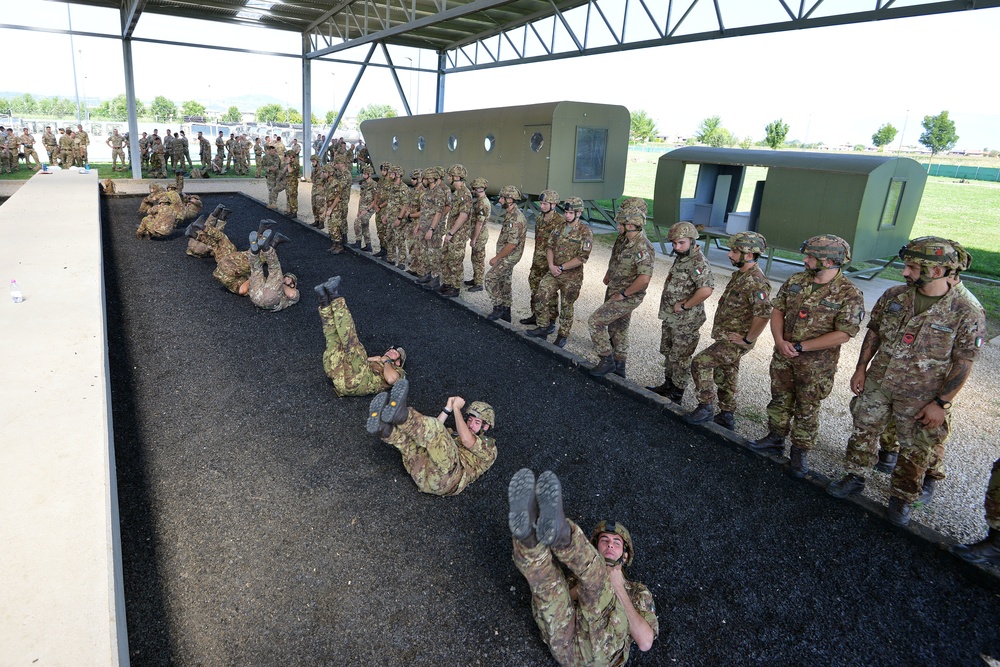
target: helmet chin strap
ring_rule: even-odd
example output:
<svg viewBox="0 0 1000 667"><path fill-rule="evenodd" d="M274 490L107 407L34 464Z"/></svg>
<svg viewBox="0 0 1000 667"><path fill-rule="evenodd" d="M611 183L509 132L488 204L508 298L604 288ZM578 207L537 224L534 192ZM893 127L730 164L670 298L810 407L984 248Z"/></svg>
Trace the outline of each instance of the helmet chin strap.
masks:
<svg viewBox="0 0 1000 667"><path fill-rule="evenodd" d="M607 558L604 559L607 567L611 567L612 568L623 564L625 557L625 552L623 551L622 555L618 559L614 560Z"/></svg>

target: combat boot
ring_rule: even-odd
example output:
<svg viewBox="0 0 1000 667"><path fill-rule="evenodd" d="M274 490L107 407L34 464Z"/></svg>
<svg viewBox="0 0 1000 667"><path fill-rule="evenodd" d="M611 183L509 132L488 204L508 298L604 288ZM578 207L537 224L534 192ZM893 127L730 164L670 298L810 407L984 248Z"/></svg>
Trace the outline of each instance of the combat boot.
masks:
<svg viewBox="0 0 1000 667"><path fill-rule="evenodd" d="M407 402L409 384L407 378L399 378L391 389L387 401L382 409L380 418L383 423L390 424L397 426L406 422L408 417Z"/></svg>
<svg viewBox="0 0 1000 667"><path fill-rule="evenodd" d="M330 297L326 291L326 286L324 282L323 284L317 285L314 289L317 294L319 298L319 303L321 308L325 307L330 305L331 301Z"/></svg>
<svg viewBox="0 0 1000 667"><path fill-rule="evenodd" d="M713 422L731 431L735 431L735 422L734 413L731 411L723 411L714 417Z"/></svg>
<svg viewBox="0 0 1000 667"><path fill-rule="evenodd" d="M792 445L790 449L790 456L789 469L792 476L798 478L802 478L809 472L807 458L808 451L804 450Z"/></svg>
<svg viewBox="0 0 1000 667"><path fill-rule="evenodd" d="M484 287L481 285L475 285L471 287L467 290L467 291L471 293L476 292L483 291Z"/></svg>
<svg viewBox="0 0 1000 667"><path fill-rule="evenodd" d="M530 469L524 468L515 473L508 486L509 511L509 527L514 538L529 548L535 547L538 543L535 533L535 526L537 522L539 509L535 494L535 476Z"/></svg>
<svg viewBox="0 0 1000 667"><path fill-rule="evenodd" d="M277 222L271 219L262 219L257 230L258 236L263 236L268 229L273 229L277 226Z"/></svg>
<svg viewBox="0 0 1000 667"><path fill-rule="evenodd" d="M665 377L664 381L661 385L655 386L647 386L646 389L658 395L667 397L672 390L677 389L670 377Z"/></svg>
<svg viewBox="0 0 1000 667"><path fill-rule="evenodd" d="M451 298L460 296L460 291L458 288L448 285L443 285L438 291L440 295Z"/></svg>
<svg viewBox="0 0 1000 667"><path fill-rule="evenodd" d="M380 249L376 254L375 252L373 256L377 258L382 258L386 257L388 251L384 248L380 248Z"/></svg>
<svg viewBox="0 0 1000 667"><path fill-rule="evenodd" d="M213 221L217 219L221 218L222 214L226 207L222 204L219 204L210 216Z"/></svg>
<svg viewBox="0 0 1000 667"><path fill-rule="evenodd" d="M714 418L715 414L714 403L699 403L694 411L686 415L686 420L690 423L701 423Z"/></svg>
<svg viewBox="0 0 1000 667"><path fill-rule="evenodd" d="M393 428L392 424L383 423L381 420L381 413L388 400L389 395L388 392L382 392L375 396L372 400L370 404L368 416L366 422L366 431L371 434L376 435L383 439L387 438L391 435Z"/></svg>
<svg viewBox="0 0 1000 667"><path fill-rule="evenodd" d="M555 325L551 323L548 327L536 326L535 328L526 330L525 334L530 337L546 339L550 335L555 332Z"/></svg>
<svg viewBox="0 0 1000 667"><path fill-rule="evenodd" d="M424 285L425 289L434 290L438 290L441 286L441 281L439 276L434 276L430 282Z"/></svg>
<svg viewBox="0 0 1000 667"><path fill-rule="evenodd" d="M680 387L675 386L666 396L673 402L679 405L682 403L684 393L685 389Z"/></svg>
<svg viewBox="0 0 1000 667"><path fill-rule="evenodd" d="M262 247L266 247L266 239L260 237L257 231L252 231L249 236L250 248L250 252L253 254L257 254Z"/></svg>
<svg viewBox="0 0 1000 667"><path fill-rule="evenodd" d="M360 241L356 241L352 243L351 242L351 247L358 249L362 249L362 245Z"/></svg>
<svg viewBox="0 0 1000 667"><path fill-rule="evenodd" d="M467 287L472 287L476 284L474 280L465 280L464 283Z"/></svg>
<svg viewBox="0 0 1000 667"><path fill-rule="evenodd" d="M879 459L874 468L876 471L891 475L896 465L898 456L897 452L892 452L880 450L878 455Z"/></svg>
<svg viewBox="0 0 1000 667"><path fill-rule="evenodd" d="M922 491L918 501L926 505L932 501L934 497L936 489L936 479L925 476L922 486Z"/></svg>
<svg viewBox="0 0 1000 667"><path fill-rule="evenodd" d="M779 454L784 451L784 436L775 432L770 432L766 437L749 442L748 447L755 451L767 452Z"/></svg>
<svg viewBox="0 0 1000 667"><path fill-rule="evenodd" d="M596 377L602 377L615 370L615 363L613 355L609 353L609 355L602 357L597 365L590 370L590 375Z"/></svg>
<svg viewBox="0 0 1000 667"><path fill-rule="evenodd" d="M265 232L267 248L273 249L277 246L290 240L288 237L278 232L271 230L269 231L273 232L269 235Z"/></svg>
<svg viewBox="0 0 1000 667"><path fill-rule="evenodd" d="M417 285L424 285L431 282L432 278L431 274L427 273L415 281Z"/></svg>
<svg viewBox="0 0 1000 667"><path fill-rule="evenodd" d="M553 472L545 471L538 478L535 485L535 495L538 508L538 516L536 526L536 536L538 541L554 549L561 549L569 546L572 539L572 532L564 514L561 491L561 483Z"/></svg>
<svg viewBox="0 0 1000 667"><path fill-rule="evenodd" d="M957 545L954 548L954 552L965 561L972 563L981 563L985 562L1000 566L1000 530L991 527L988 532L987 537L977 543Z"/></svg>
<svg viewBox="0 0 1000 667"><path fill-rule="evenodd" d="M498 320L501 316L503 311L503 307L499 305L494 305L491 313L487 316L487 320L492 321Z"/></svg>
<svg viewBox="0 0 1000 667"><path fill-rule="evenodd" d="M223 222L227 221L232 212L232 210L227 208L224 208L220 216L220 220Z"/></svg>
<svg viewBox="0 0 1000 667"><path fill-rule="evenodd" d="M901 527L906 526L909 522L912 509L911 504L904 501L900 498L892 496L889 499L886 514L886 518L894 525Z"/></svg>
<svg viewBox="0 0 1000 667"><path fill-rule="evenodd" d="M626 359L615 359L615 369L613 373L623 378L626 378Z"/></svg>
<svg viewBox="0 0 1000 667"><path fill-rule="evenodd" d="M370 243L369 243L360 249L364 252L372 253L373 249Z"/></svg>
<svg viewBox="0 0 1000 667"><path fill-rule="evenodd" d="M192 238L196 238L199 231L203 230L205 227L205 217L203 215L188 225L185 231L185 236Z"/></svg>
<svg viewBox="0 0 1000 667"><path fill-rule="evenodd" d="M331 246L328 250L329 253L334 254L342 254L344 251L343 245L339 242L335 241L331 243Z"/></svg>
<svg viewBox="0 0 1000 667"><path fill-rule="evenodd" d="M533 314L527 318L523 318L519 320L519 324L530 326L536 326L537 324L536 318Z"/></svg>
<svg viewBox="0 0 1000 667"><path fill-rule="evenodd" d="M339 286L341 283L341 276L333 276L324 283L325 289L331 301L340 297L339 292Z"/></svg>
<svg viewBox="0 0 1000 667"><path fill-rule="evenodd" d="M836 498L843 499L859 493L865 488L866 479L852 473L848 473L839 480L829 483L826 488L826 492L830 495Z"/></svg>
<svg viewBox="0 0 1000 667"><path fill-rule="evenodd" d="M557 336L553 344L560 348L564 348L567 342L567 337L563 336Z"/></svg>
<svg viewBox="0 0 1000 667"><path fill-rule="evenodd" d="M511 323L512 319L511 310L511 306L503 306L499 319L508 323Z"/></svg>

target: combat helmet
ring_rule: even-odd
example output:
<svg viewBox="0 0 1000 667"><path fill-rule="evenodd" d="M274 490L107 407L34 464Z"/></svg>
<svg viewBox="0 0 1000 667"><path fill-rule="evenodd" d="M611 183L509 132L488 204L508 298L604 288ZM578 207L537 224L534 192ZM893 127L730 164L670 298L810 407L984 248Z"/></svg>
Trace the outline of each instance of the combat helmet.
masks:
<svg viewBox="0 0 1000 667"><path fill-rule="evenodd" d="M562 204L563 210L572 210L579 214L584 211L584 203L582 198L573 196L575 197L568 197Z"/></svg>
<svg viewBox="0 0 1000 667"><path fill-rule="evenodd" d="M762 255L767 247L764 236L756 232L748 231L740 232L730 237L729 242L729 247L744 253L752 253L756 255Z"/></svg>
<svg viewBox="0 0 1000 667"><path fill-rule="evenodd" d="M671 226L668 233L668 241L672 242L684 238L689 238L695 241L699 239L699 233L695 225L687 221L680 221Z"/></svg>
<svg viewBox="0 0 1000 667"><path fill-rule="evenodd" d="M949 242L954 248L958 256L959 266L956 270L956 273L968 270L970 268L972 261L972 256L961 244L953 240L949 240Z"/></svg>
<svg viewBox="0 0 1000 667"><path fill-rule="evenodd" d="M917 264L923 267L941 266L949 269L962 270L965 261L952 243L946 239L934 236L925 236L911 240L900 249L898 256L903 262ZM971 256L968 261L971 265Z"/></svg>
<svg viewBox="0 0 1000 667"><path fill-rule="evenodd" d="M402 176L404 170L398 165L392 164L394 165L390 165L388 172L389 175L397 175Z"/></svg>
<svg viewBox="0 0 1000 667"><path fill-rule="evenodd" d="M603 533L612 533L621 537L624 543L624 552L623 565L627 566L630 565L634 557L634 548L631 536L629 530L623 525L612 520L603 520L596 525L591 534L590 541L596 549L599 537Z"/></svg>
<svg viewBox="0 0 1000 667"><path fill-rule="evenodd" d="M398 366L402 368L405 364L406 358L406 353L405 349L401 346L395 346L389 349L394 349L398 352L399 356L399 361Z"/></svg>
<svg viewBox="0 0 1000 667"><path fill-rule="evenodd" d="M810 238L804 241L800 249L800 253L814 257L819 260L830 259L838 266L850 264L851 260L851 252L849 242L837 236L828 234L822 234Z"/></svg>
<svg viewBox="0 0 1000 667"><path fill-rule="evenodd" d="M383 171L387 171L391 165L391 163L387 161L384 161L380 166L380 170Z"/></svg>
<svg viewBox="0 0 1000 667"><path fill-rule="evenodd" d="M513 199L515 201L519 201L522 197L520 190L516 186L508 185L503 187L500 191L499 196Z"/></svg>
<svg viewBox="0 0 1000 667"><path fill-rule="evenodd" d="M541 192L539 196L538 201L540 203L546 202L555 205L559 203L559 196L557 191L550 189L546 189Z"/></svg>
<svg viewBox="0 0 1000 667"><path fill-rule="evenodd" d="M449 167L447 174L448 173L453 179L466 180L468 175L467 169L461 164L454 164Z"/></svg>
<svg viewBox="0 0 1000 667"><path fill-rule="evenodd" d="M410 178L412 180L421 180L422 176L422 173L420 169L414 169L411 171Z"/></svg>
<svg viewBox="0 0 1000 667"><path fill-rule="evenodd" d="M479 418L491 428L495 428L495 413L493 407L489 404L483 401L475 401L470 405L466 411L467 415Z"/></svg>
<svg viewBox="0 0 1000 667"><path fill-rule="evenodd" d="M361 175L366 176L372 177L374 175L374 171L371 165L364 165L361 169Z"/></svg>
<svg viewBox="0 0 1000 667"><path fill-rule="evenodd" d="M483 189L487 188L488 184L488 180L481 176L475 178L471 183L471 188L474 189L483 188Z"/></svg>
<svg viewBox="0 0 1000 667"><path fill-rule="evenodd" d="M619 211L624 212L634 211L639 213L645 217L648 213L648 205L644 199L637 197L628 197L623 200L619 206Z"/></svg>
<svg viewBox="0 0 1000 667"><path fill-rule="evenodd" d="M441 175L437 168L432 166L427 168L423 169L422 173L422 177L431 180L440 179Z"/></svg>
<svg viewBox="0 0 1000 667"><path fill-rule="evenodd" d="M291 278L292 282L291 288L297 288L298 283L298 279L295 273L287 272L282 276L287 278Z"/></svg>

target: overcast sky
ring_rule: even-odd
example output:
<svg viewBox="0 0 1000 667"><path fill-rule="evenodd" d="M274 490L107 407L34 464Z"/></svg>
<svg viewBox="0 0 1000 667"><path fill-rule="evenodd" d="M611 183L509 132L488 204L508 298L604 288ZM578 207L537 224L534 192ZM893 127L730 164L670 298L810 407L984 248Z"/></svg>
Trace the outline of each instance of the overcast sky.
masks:
<svg viewBox="0 0 1000 667"><path fill-rule="evenodd" d="M915 18L725 39L445 76L445 111L560 100L607 102L647 111L666 135L691 135L705 116L720 115L724 126L739 137L763 138L765 124L779 117L790 125L789 139L830 144L870 142L871 134L885 121L904 131L903 144L916 144L922 117L947 109L957 126L959 149L1000 148L1000 95L995 84L995 36L1000 33L1000 9L987 9ZM179 104L189 98L217 107L244 94L265 94L301 110L302 77L299 59L242 54L137 43L133 46L137 96L147 104L160 93ZM74 59L80 96L108 98L125 91L119 40L88 37L70 37L36 32L0 29L6 54L26 54L20 65L9 61L0 90L27 91L39 96L74 97ZM302 46L298 34L176 19L147 13L139 21L136 36L200 44L216 44L273 52L298 53ZM313 111L319 116L341 104L359 69L355 64L313 62ZM4 24L67 28L67 5L37 0L4 3ZM348 108L347 117L371 101L403 108L387 69L368 68ZM415 112L434 112L435 74L403 74L399 78ZM119 22L117 11L73 6L71 12L74 30L115 33ZM392 54L397 65L432 67L436 54L403 49Z"/></svg>

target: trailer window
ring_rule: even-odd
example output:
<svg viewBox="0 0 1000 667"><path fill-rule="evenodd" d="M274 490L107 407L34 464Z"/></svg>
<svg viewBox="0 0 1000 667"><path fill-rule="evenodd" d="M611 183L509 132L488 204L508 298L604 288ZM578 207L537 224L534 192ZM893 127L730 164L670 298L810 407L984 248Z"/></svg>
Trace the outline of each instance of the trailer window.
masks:
<svg viewBox="0 0 1000 667"><path fill-rule="evenodd" d="M604 177L608 132L607 128L596 128L578 127L577 132L574 182L603 181Z"/></svg>

